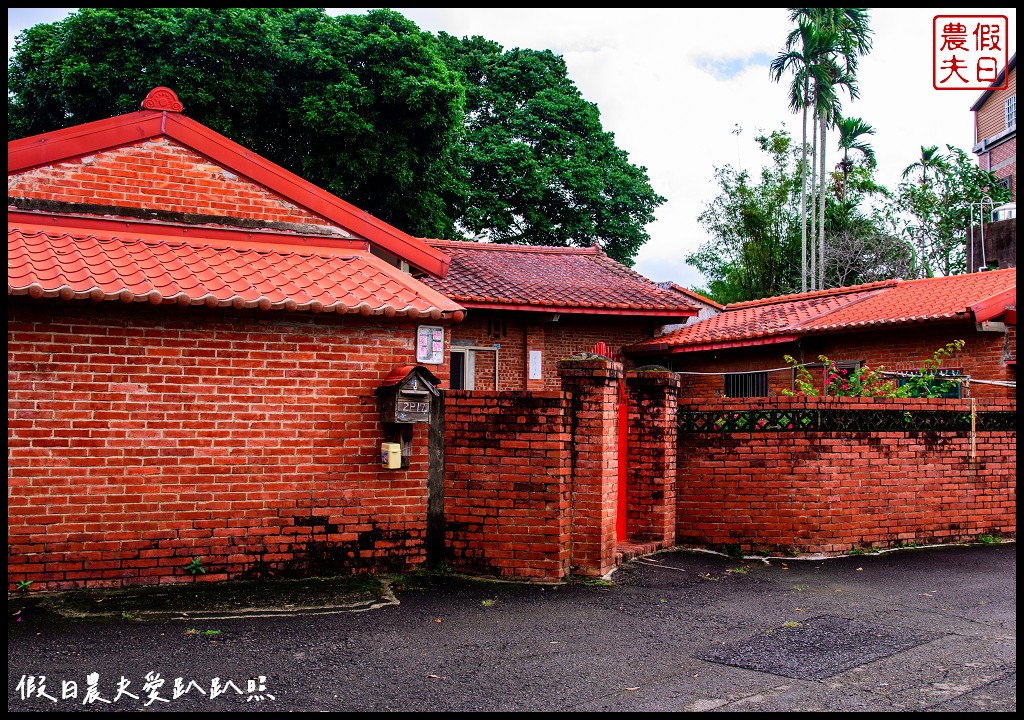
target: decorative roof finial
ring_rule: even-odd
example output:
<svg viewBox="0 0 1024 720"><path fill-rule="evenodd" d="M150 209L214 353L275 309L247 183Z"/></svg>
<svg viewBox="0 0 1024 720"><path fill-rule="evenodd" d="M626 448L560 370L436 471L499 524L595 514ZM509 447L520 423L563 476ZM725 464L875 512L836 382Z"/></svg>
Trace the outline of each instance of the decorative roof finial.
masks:
<svg viewBox="0 0 1024 720"><path fill-rule="evenodd" d="M144 109L181 113L183 107L174 91L169 88L160 86L153 88L142 102L140 106Z"/></svg>

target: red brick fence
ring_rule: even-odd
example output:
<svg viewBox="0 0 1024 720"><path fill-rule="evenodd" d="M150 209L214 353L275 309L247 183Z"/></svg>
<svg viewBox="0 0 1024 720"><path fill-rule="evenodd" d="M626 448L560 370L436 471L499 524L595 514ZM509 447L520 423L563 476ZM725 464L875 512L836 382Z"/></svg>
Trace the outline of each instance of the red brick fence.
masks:
<svg viewBox="0 0 1024 720"><path fill-rule="evenodd" d="M751 431L684 431L679 434L679 473L677 487L677 543L752 553L793 554L841 554L853 550L970 541L984 535L1015 537L1016 431L1003 420L993 430L977 420L1007 415L1015 418L1015 400L990 400L973 407L970 400L811 398L781 398L752 400L717 400L682 406L679 412L751 418ZM877 430L775 429L749 413L768 409L790 418L819 416L843 418L847 422L861 413L886 428ZM891 429L895 413L895 423L927 423L937 416L959 429ZM976 430L971 431L972 409Z"/></svg>
<svg viewBox="0 0 1024 720"><path fill-rule="evenodd" d="M72 336L15 322L17 352L9 348L8 587L31 581L34 589L191 581L185 564L199 556L208 571L197 579L412 569L427 560L432 546L458 570L551 582L573 574L601 576L614 568L625 541L649 549L683 544L746 553L845 553L852 549L972 540L986 534L1015 537L1016 429L965 422L1001 413L1015 420L1016 401L870 401L804 399L712 400L680 405L678 376L665 372L624 372L619 364L597 356L563 360L561 391L524 393L447 392L442 422L417 427L408 469L380 471L377 378L358 371L364 356L345 353L354 332L370 336L381 356L404 351L387 331L351 327L338 318L315 338L303 318L264 324L208 318L204 331L237 368L211 355L190 325L154 315L151 326L129 331L90 309L82 321L96 328L93 354L59 350ZM898 424L874 431L827 425L863 411L888 413ZM619 504L619 412L627 411L625 503ZM903 414L953 419L953 426L898 426ZM169 358L134 381L134 358L149 353ZM97 367L99 347L109 347L107 371ZM625 511L625 537L618 537L616 520ZM255 356L271 359L254 373Z"/></svg>
<svg viewBox="0 0 1024 720"><path fill-rule="evenodd" d="M864 549L970 541L985 535L1016 537L1016 400L971 400L808 398L709 399L680 404L677 377L667 372L626 372L628 411L626 542L702 547L743 554L832 555ZM457 569L503 576L555 580L570 574L602 574L615 566L618 447L615 435L617 386L622 373L618 363L592 359L562 362L563 393L449 393L447 399L445 510L449 559Z"/></svg>

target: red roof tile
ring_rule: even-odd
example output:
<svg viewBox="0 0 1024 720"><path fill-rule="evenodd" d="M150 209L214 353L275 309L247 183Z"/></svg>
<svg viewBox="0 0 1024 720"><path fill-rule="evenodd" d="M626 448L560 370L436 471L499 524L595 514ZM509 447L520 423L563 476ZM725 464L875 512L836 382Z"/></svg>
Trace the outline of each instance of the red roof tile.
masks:
<svg viewBox="0 0 1024 720"><path fill-rule="evenodd" d="M998 316L1008 306L1015 305L1016 268L988 272L904 281L895 280L764 299L728 305L722 313L652 340L631 346L630 352L682 352L724 347L784 342L803 335L915 323L961 319L976 322Z"/></svg>
<svg viewBox="0 0 1024 720"><path fill-rule="evenodd" d="M392 266L366 252L349 249L315 251L261 247L234 248L220 243L205 243L200 236L187 241L157 234L105 233L89 230L8 224L8 294L75 299L111 300L220 307L303 310L372 315L462 319L463 311L459 305Z"/></svg>
<svg viewBox="0 0 1024 720"><path fill-rule="evenodd" d="M1016 268L959 275L902 281L883 293L804 324L805 332L817 332L839 329L953 319L970 319L974 322L971 306L1008 290L1016 290Z"/></svg>
<svg viewBox="0 0 1024 720"><path fill-rule="evenodd" d="M686 297L672 290L663 289L655 283L612 259L596 248L571 248L428 240L431 245L451 257L447 275L443 279L425 278L424 282L467 307L572 313L642 315L669 317L687 317L696 315L699 309Z"/></svg>

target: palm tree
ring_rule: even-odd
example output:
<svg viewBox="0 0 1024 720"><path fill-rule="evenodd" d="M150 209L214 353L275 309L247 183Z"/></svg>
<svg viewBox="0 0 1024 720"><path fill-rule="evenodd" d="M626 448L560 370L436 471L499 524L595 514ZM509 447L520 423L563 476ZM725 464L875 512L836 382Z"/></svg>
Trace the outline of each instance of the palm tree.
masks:
<svg viewBox="0 0 1024 720"><path fill-rule="evenodd" d="M791 21L807 20L824 34L832 36L828 39L837 46L821 59L831 75L832 89L845 86L852 100L859 96L856 84L857 59L871 50L871 31L868 25L868 11L864 8L793 8L790 12ZM828 125L833 124L839 113L838 92L828 93L823 86L817 96L815 108L821 134L819 148L821 159L819 166L821 199L818 210L819 259L824 256L824 201L826 134ZM819 263L819 288L824 286L824 263Z"/></svg>
<svg viewBox="0 0 1024 720"><path fill-rule="evenodd" d="M802 291L808 290L808 246L807 242L808 202L811 206L810 219L811 228L810 271L812 290L816 275L814 245L816 218L816 202L815 197L817 158L816 146L818 115L813 113L811 165L812 169L809 188L807 173L808 164L807 117L823 94L829 94L825 87L831 82L828 67L828 59L840 50L834 33L821 32L807 17L795 18L798 25L787 37L785 50L778 55L770 66L770 77L777 83L787 70L793 73L789 94L791 112L802 112L801 167L801 275Z"/></svg>
<svg viewBox="0 0 1024 720"><path fill-rule="evenodd" d="M779 82L784 72L789 71L793 74L789 95L790 99L789 105L792 112L802 114L801 160L801 281L802 293L808 290L807 203L807 115L812 101L811 90L813 69L818 51L819 40L814 25L800 19L797 29L791 32L786 44L786 49L773 60L770 67L770 76L773 82Z"/></svg>
<svg viewBox="0 0 1024 720"><path fill-rule="evenodd" d="M849 174L853 168L854 162L850 157L850 151L854 150L860 153L869 166L875 166L875 154L871 145L860 138L865 135L874 134L875 130L872 126L859 118L851 117L843 117L838 119L836 126L839 133L838 147L843 153L843 159L836 165L841 175L841 179L839 198L841 202L845 201L847 192L847 182Z"/></svg>
<svg viewBox="0 0 1024 720"><path fill-rule="evenodd" d="M918 160L905 168L902 175L902 179L906 179L916 172L920 172L922 188L926 188L928 183L928 174L930 170L938 171L942 166L945 158L939 153L938 146L920 146L921 155Z"/></svg>

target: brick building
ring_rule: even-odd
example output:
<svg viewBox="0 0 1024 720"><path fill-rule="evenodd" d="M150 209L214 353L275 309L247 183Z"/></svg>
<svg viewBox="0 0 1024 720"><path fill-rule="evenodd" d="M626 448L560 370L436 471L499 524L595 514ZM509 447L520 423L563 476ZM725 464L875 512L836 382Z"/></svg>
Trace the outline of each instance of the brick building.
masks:
<svg viewBox="0 0 1024 720"><path fill-rule="evenodd" d="M992 84L992 88L984 91L971 107L974 117L974 144L972 150L978 156L979 168L992 172L1005 183L1012 193L1012 203L1016 198L1016 57L1015 52L1003 70Z"/></svg>
<svg viewBox="0 0 1024 720"><path fill-rule="evenodd" d="M702 310L686 291L662 287L605 255L599 248L574 248L506 245L430 240L431 245L451 258L445 277L425 277L423 281L467 309L466 319L452 332L452 389L503 390L558 389L557 361L590 350L603 341L610 356L621 359L621 347L658 335L665 324L679 324L697 315Z"/></svg>
<svg viewBox="0 0 1024 720"><path fill-rule="evenodd" d="M765 397L794 389L794 371L782 360L786 354L813 367L819 355L826 355L842 368L855 369L865 365L903 374L914 372L940 348L957 339L966 341L962 352L943 366L971 381L961 385L963 397L1014 397L1016 344L1015 303L1016 269L1012 268L981 273L904 281L893 280L731 304L719 315L625 349L635 363L658 363L681 374L681 397Z"/></svg>
<svg viewBox="0 0 1024 720"><path fill-rule="evenodd" d="M449 257L185 117L172 91L158 88L148 95L141 111L8 143L8 508L9 584L31 579L35 589L193 580L186 566L198 556L208 579L298 573L412 567L424 561L430 471L427 425L414 425L402 468L381 469L381 442L388 439L376 391L395 367L421 363L445 382L450 328L465 314L461 307L396 266L403 265L425 274L444 274Z"/></svg>

